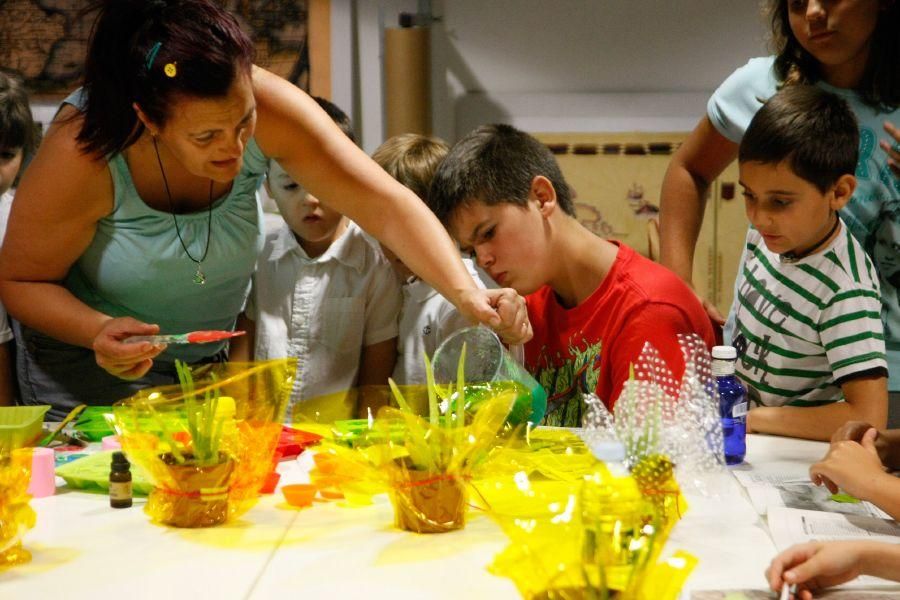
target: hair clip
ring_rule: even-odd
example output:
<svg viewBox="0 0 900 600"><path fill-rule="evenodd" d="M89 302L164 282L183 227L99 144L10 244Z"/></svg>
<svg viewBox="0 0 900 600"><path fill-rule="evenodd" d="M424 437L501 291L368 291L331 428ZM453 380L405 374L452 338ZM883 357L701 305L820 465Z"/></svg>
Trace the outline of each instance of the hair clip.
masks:
<svg viewBox="0 0 900 600"><path fill-rule="evenodd" d="M147 53L146 58L145 66L148 71L150 70L157 55L161 47L161 42L158 41L153 45Z"/></svg>
<svg viewBox="0 0 900 600"><path fill-rule="evenodd" d="M168 63L164 66L164 74L170 78L174 78L177 74L176 62Z"/></svg>

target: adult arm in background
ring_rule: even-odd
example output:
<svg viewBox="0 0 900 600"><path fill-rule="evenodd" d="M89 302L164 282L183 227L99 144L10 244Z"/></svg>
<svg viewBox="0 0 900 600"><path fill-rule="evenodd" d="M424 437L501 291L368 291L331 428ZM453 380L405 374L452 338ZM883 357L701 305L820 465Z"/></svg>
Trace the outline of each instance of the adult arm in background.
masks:
<svg viewBox="0 0 900 600"><path fill-rule="evenodd" d="M113 185L106 161L84 154L76 139L82 120L74 107L66 106L46 134L38 151L24 175L16 195L23 200L14 203L0 256L0 296L9 313L26 325L67 343L94 349L98 364L109 372L125 379L140 377L149 370L153 359L165 346L147 343L125 344L121 340L132 335L151 335L159 332L158 325L142 323L129 317L114 318L88 307L60 284L70 268L86 249L93 238L98 221L111 212L113 207Z"/></svg>
<svg viewBox="0 0 900 600"><path fill-rule="evenodd" d="M484 290L477 288L462 262L458 249L436 217L416 195L391 177L344 135L310 97L288 82L260 68L253 68L253 82L258 114L255 138L264 153L277 161L291 177L302 183L309 192L351 219L393 251L409 268L457 306L469 319L492 326L507 343L521 343L531 338L531 329L523 299L512 289Z"/></svg>
<svg viewBox="0 0 900 600"><path fill-rule="evenodd" d="M846 380L841 386L845 401L812 407L785 406L775 407L762 406L752 409L747 416L747 432L764 433L822 441L829 441L834 433L848 421L864 421L877 424L881 428L885 428L887 421L887 379L883 375Z"/></svg>
<svg viewBox="0 0 900 600"><path fill-rule="evenodd" d="M718 132L708 117L704 116L696 127L673 155L663 180L661 191L660 230L660 262L691 285L695 249L702 223L710 184L737 156L739 146ZM704 307L712 319L721 325L725 320L714 305L701 298Z"/></svg>

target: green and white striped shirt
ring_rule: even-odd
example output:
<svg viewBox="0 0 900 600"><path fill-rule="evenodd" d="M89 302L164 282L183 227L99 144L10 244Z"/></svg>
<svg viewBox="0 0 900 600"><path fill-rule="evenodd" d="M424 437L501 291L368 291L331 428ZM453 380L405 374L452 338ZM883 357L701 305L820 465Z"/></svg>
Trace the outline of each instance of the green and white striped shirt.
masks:
<svg viewBox="0 0 900 600"><path fill-rule="evenodd" d="M751 227L746 240L746 260L736 302L736 326L734 344L738 351L737 373L749 388L751 398L755 403L770 406L819 406L844 399L838 382L859 373L881 368L887 374L879 285L873 264L842 222L838 235L824 250L793 262L782 262L780 256L768 250L759 233Z"/></svg>

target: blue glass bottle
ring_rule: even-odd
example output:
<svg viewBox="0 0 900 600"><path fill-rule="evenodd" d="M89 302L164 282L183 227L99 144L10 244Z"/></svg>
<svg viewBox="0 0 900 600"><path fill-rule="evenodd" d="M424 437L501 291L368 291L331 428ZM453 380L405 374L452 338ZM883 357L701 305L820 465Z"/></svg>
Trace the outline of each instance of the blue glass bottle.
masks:
<svg viewBox="0 0 900 600"><path fill-rule="evenodd" d="M748 408L746 389L735 374L736 349L731 346L715 346L712 351L712 371L716 381L721 421L723 430L725 459L728 465L734 465L743 462L746 452L746 416Z"/></svg>

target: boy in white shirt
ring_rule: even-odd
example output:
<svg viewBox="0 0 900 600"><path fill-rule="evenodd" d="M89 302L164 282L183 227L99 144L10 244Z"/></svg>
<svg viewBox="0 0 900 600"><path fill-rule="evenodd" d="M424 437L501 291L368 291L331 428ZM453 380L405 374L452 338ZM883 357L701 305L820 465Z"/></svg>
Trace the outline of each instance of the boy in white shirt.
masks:
<svg viewBox="0 0 900 600"><path fill-rule="evenodd" d="M403 298L399 324L398 359L391 378L399 384L412 385L424 385L426 381L423 353L431 358L441 343L455 331L471 325L452 304L425 282L414 276L402 262L383 245L382 250L403 282L402 291ZM416 134L402 134L389 139L374 152L373 159L392 176L415 193L427 203L428 191L434 172L449 150L448 145L440 139ZM487 276L479 273L471 259L462 258L475 282L481 287L495 287Z"/></svg>
<svg viewBox="0 0 900 600"><path fill-rule="evenodd" d="M249 331L245 339L237 338L232 346L231 360L239 360L252 357L257 360L284 357L298 357L298 368L291 399L293 417L326 421L368 414L365 405L357 406L356 387L386 385L396 360L397 320L400 304L399 283L390 265L380 253L377 243L362 232L356 224L322 204L289 176L277 162L271 161L265 188L277 204L285 223L279 230L268 235L254 277L250 299L238 327ZM315 98L350 139L355 139L348 116L327 100Z"/></svg>

